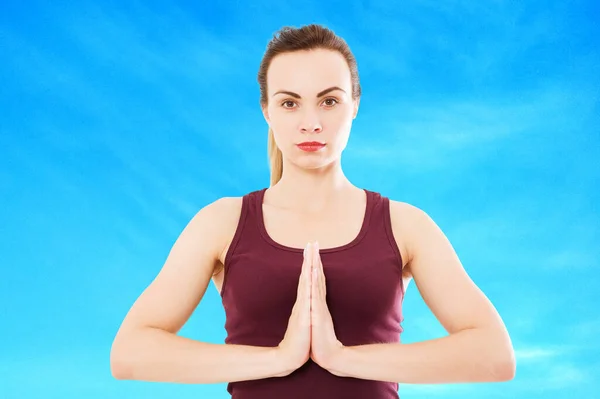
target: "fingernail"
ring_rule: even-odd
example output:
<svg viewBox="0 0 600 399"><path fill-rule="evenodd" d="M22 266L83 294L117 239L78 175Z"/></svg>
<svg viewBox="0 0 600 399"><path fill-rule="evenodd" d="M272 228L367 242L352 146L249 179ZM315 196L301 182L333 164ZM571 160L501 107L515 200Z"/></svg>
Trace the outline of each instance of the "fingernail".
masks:
<svg viewBox="0 0 600 399"><path fill-rule="evenodd" d="M304 256L306 256L308 249L309 251L310 245L310 243L311 242L307 243L304 249Z"/></svg>
<svg viewBox="0 0 600 399"><path fill-rule="evenodd" d="M319 248L318 241L316 241L314 242L315 250L319 251L318 250Z"/></svg>

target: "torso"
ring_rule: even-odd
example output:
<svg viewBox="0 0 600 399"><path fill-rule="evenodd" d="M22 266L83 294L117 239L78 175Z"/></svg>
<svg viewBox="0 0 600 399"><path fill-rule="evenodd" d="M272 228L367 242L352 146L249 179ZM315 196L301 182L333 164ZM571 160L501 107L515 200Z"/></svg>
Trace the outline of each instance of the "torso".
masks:
<svg viewBox="0 0 600 399"><path fill-rule="evenodd" d="M365 191L357 189L355 194L345 202L338 204L333 204L328 210L315 214L298 213L292 210L279 208L270 204L267 199L263 204L263 220L269 237L276 242L287 247L302 248L310 241L318 241L321 249L340 247L352 241L358 234L362 226L366 207ZM403 203L390 200L390 213L392 224L392 230L403 260L403 274L404 286L407 286L411 278L410 274L405 268L408 262L408 253L403 239L404 233L402 225L396 221L403 220L401 213L409 211L409 207ZM214 271L213 282L220 294L224 276L223 270L226 256L237 227L237 222L241 213L242 197L238 197L230 214L239 216L230 218L227 228L228 234ZM295 226L291 230L289 226Z"/></svg>

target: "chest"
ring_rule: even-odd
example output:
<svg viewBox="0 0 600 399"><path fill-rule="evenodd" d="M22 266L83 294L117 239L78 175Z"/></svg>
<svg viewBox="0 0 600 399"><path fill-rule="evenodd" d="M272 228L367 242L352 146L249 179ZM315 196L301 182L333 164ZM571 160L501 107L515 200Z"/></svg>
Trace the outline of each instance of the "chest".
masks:
<svg viewBox="0 0 600 399"><path fill-rule="evenodd" d="M359 245L340 251L328 252L321 255L326 282L326 301L335 325L338 338L347 344L358 344L366 336L378 337L374 341L385 342L385 337L377 335L384 331L393 331L396 335L401 321L401 304L403 296L401 272L394 253L379 241L366 237ZM228 288L224 291L223 303L227 319L226 329L231 332L247 329L249 334L255 334L258 329L278 339L284 334L290 314L296 300L302 261L302 253L279 250L267 245L250 248L241 244L240 251L230 260L227 281Z"/></svg>
<svg viewBox="0 0 600 399"><path fill-rule="evenodd" d="M365 209L364 205L350 206L346 205L314 214L305 214L263 205L262 227L267 239L271 240L284 247L299 248L304 248L309 241L318 241L321 249L336 248L349 244L358 236L363 228L365 213Z"/></svg>

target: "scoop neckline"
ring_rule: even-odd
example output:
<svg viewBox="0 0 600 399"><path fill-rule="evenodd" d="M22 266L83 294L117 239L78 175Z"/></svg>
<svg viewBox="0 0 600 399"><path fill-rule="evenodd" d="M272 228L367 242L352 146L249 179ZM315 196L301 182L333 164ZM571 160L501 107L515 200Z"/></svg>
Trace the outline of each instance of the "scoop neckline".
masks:
<svg viewBox="0 0 600 399"><path fill-rule="evenodd" d="M258 227L261 235L264 240L271 245L280 249L292 252L303 253L304 248L297 248L284 245L274 240L268 233L264 222L263 205L264 197L268 187L266 187L258 191L255 203L256 209ZM361 227L358 233L353 240L340 246L328 248L320 249L319 253L329 253L336 252L348 249L358 244L363 239L367 232L371 216L373 203L372 193L368 190L363 188L366 196L366 206Z"/></svg>

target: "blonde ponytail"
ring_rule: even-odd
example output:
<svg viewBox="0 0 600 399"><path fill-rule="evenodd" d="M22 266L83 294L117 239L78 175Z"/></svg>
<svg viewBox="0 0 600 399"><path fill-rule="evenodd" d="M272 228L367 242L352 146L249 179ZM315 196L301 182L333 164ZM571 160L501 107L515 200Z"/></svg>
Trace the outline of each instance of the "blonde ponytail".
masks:
<svg viewBox="0 0 600 399"><path fill-rule="evenodd" d="M269 127L268 136L268 152L270 171L270 186L273 186L281 179L283 170L283 161L282 154L276 144L272 130Z"/></svg>

